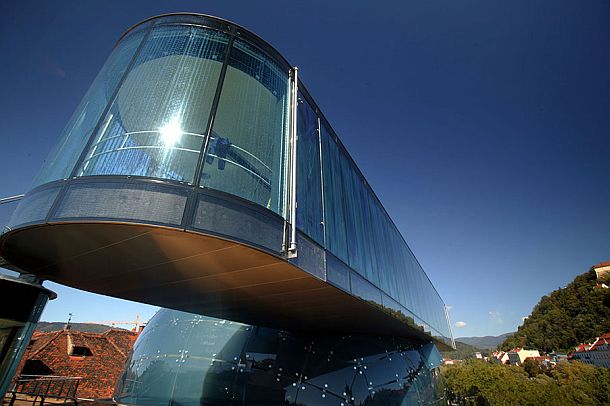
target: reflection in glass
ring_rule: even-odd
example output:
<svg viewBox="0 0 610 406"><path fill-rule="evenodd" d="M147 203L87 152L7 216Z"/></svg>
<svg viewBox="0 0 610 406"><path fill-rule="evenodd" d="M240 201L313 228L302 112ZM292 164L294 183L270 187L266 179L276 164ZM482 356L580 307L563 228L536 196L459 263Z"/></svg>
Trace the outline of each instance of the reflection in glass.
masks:
<svg viewBox="0 0 610 406"><path fill-rule="evenodd" d="M87 92L63 131L60 139L48 157L45 164L34 181L34 186L56 180L67 178L71 173L77 161L113 94L118 83L123 76L137 49L141 42L144 35L142 31L135 31L122 40L120 44L112 53Z"/></svg>
<svg viewBox="0 0 610 406"><path fill-rule="evenodd" d="M79 173L80 176L93 175L136 175L192 182L204 137L228 39L228 35L208 29L184 26L163 26L153 29L121 87L97 134Z"/></svg>
<svg viewBox="0 0 610 406"><path fill-rule="evenodd" d="M232 47L220 100L206 154L201 183L202 186L224 191L251 201L269 209L280 215L284 215L285 171L288 112L288 75L271 59L256 48L238 38Z"/></svg>
<svg viewBox="0 0 610 406"><path fill-rule="evenodd" d="M346 229L347 215L344 205L345 198L342 185L346 180L342 178L340 154L338 145L325 125L321 125L322 154L322 158L324 197L324 209L326 240L326 248L344 262L349 263L347 244L347 234Z"/></svg>
<svg viewBox="0 0 610 406"><path fill-rule="evenodd" d="M297 145L297 227L321 245L324 246L324 239L321 180L320 153L320 147L318 129L318 120L315 112L303 97L299 96L297 115L297 134L298 138Z"/></svg>
<svg viewBox="0 0 610 406"><path fill-rule="evenodd" d="M195 171L203 163L200 186L228 193L268 209L285 217L287 180L286 173L290 84L287 67L244 39L247 35L237 34L229 50L230 34L191 24L196 17L164 17L129 34L118 44L64 131L61 141L36 180L36 185L68 177L76 169L77 176L122 175L149 177L191 183L197 178ZM415 323L436 335L451 337L442 301L394 224L339 140L311 100L307 101L303 93L299 93L297 109L297 229L339 259L329 261L324 270L322 250L315 243L301 245L300 257L294 263L310 264L306 270L349 292L380 304L380 290L414 316ZM57 196L45 191L45 200L35 192L30 197L39 197L40 207L32 212L17 210L20 222L43 221ZM356 272L369 282L350 287L349 274ZM278 250L281 236L274 236L268 245L260 240L251 242ZM216 111L211 111L216 95L220 95ZM209 216L208 224L226 219ZM237 198L230 203L244 210ZM314 261L307 261L307 252L314 253ZM79 168L74 168L80 157L85 158ZM205 148L205 157L199 154Z"/></svg>
<svg viewBox="0 0 610 406"><path fill-rule="evenodd" d="M348 292L352 291L351 290L350 285L350 271L349 267L332 255L327 253L326 258L326 269L327 281L328 281Z"/></svg>
<svg viewBox="0 0 610 406"><path fill-rule="evenodd" d="M320 335L300 334L231 322L198 315L161 309L153 318L137 341L115 391L115 399L122 404L157 405L177 404L186 405L240 405L244 404L279 405L396 405L442 404L441 377L437 372L438 352L433 344L422 345L400 339L352 335Z"/></svg>
<svg viewBox="0 0 610 406"><path fill-rule="evenodd" d="M378 288L418 317L418 321L424 329L436 336L451 337L444 311L444 304L399 232L366 182L349 157L345 149L326 126L322 125L321 130L323 180L324 199L325 241L328 250L373 284L376 288L352 275L351 293L382 305ZM331 278L339 276L331 266L327 264L327 274ZM330 281L341 286L346 286L340 279ZM304 165L301 159L298 166Z"/></svg>

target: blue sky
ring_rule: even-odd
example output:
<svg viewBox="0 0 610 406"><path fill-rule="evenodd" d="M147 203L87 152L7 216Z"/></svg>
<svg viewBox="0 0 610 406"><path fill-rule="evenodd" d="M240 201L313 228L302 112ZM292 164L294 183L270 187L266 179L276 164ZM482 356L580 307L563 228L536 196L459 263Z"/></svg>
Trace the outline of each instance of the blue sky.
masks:
<svg viewBox="0 0 610 406"><path fill-rule="evenodd" d="M299 74L394 219L443 299L449 306L455 336L498 334L514 330L541 296L565 284L597 262L610 260L610 40L610 3L603 0L577 1L377 1L298 2L206 1L17 1L0 2L0 77L2 89L0 131L0 197L25 192L46 155L123 30L149 16L171 11L191 11L216 15L244 25L274 45L294 65L300 66ZM145 318L153 314L153 307L98 296L48 283L60 296L45 309L43 320L65 320L71 311L75 320L134 320L136 313ZM9 211L1 207L0 219Z"/></svg>

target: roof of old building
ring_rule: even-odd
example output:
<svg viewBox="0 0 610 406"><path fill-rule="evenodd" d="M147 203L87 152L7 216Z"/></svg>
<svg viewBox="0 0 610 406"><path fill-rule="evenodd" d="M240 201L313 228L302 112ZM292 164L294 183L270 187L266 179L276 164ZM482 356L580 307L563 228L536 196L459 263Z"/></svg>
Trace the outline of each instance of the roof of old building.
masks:
<svg viewBox="0 0 610 406"><path fill-rule="evenodd" d="M61 376L83 377L76 396L84 398L106 398L111 396L128 354L132 347L138 334L128 330L112 328L102 333L81 332L67 328L59 331L51 332L34 332L18 370L23 374L38 374L36 370L32 371L31 366L36 365L39 369L42 364L44 371L39 374L50 374Z"/></svg>
<svg viewBox="0 0 610 406"><path fill-rule="evenodd" d="M596 340L591 346L588 351L592 351L597 350L601 345L605 345L610 344L610 333L605 333L596 339Z"/></svg>

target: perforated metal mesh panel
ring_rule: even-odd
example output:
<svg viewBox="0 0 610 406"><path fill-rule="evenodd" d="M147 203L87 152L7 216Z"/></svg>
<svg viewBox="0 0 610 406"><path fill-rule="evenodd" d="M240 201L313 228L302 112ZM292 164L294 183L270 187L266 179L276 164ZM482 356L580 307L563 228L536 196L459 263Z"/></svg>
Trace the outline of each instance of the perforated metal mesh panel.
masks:
<svg viewBox="0 0 610 406"><path fill-rule="evenodd" d="M78 219L104 219L131 220L180 226L187 198L187 191L160 185L113 182L94 182L90 183L74 184L70 186L58 208L53 220Z"/></svg>
<svg viewBox="0 0 610 406"><path fill-rule="evenodd" d="M290 260L290 261L302 269L319 278L319 279L326 280L325 260L325 250L306 237L300 232L298 232L297 237L298 256Z"/></svg>
<svg viewBox="0 0 610 406"><path fill-rule="evenodd" d="M268 249L279 254L281 250L283 231L283 222L278 218L250 208L243 204L236 203L217 197L206 195L200 195L197 205L192 227L198 230L207 231L254 244Z"/></svg>
<svg viewBox="0 0 610 406"><path fill-rule="evenodd" d="M45 219L53 203L61 188L61 186L57 186L59 187L40 190L27 194L17 207L9 220L8 227L12 228L30 223L44 222Z"/></svg>

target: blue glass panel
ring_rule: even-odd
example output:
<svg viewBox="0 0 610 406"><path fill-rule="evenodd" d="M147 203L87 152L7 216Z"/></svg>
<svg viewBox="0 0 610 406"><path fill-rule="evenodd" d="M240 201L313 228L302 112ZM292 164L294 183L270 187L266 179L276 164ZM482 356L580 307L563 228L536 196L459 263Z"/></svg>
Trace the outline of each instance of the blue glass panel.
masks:
<svg viewBox="0 0 610 406"><path fill-rule="evenodd" d="M380 274L383 270L377 260L378 256L383 255L383 247L378 252L376 240L373 211L374 209L371 204L371 198L372 192L367 184L359 174L356 178L358 182L359 197L360 205L362 212L362 226L364 231L362 244L365 254L365 275L369 281L373 282L376 286L380 286Z"/></svg>
<svg viewBox="0 0 610 406"><path fill-rule="evenodd" d="M237 38L231 52L220 100L206 154L201 183L202 186L224 191L251 201L271 210L280 215L284 215L287 140L289 73L284 71L271 59L256 48Z"/></svg>
<svg viewBox="0 0 610 406"><path fill-rule="evenodd" d="M346 226L348 237L348 249L351 267L362 275L370 277L368 262L368 254L365 240L367 237L363 217L364 211L361 193L361 183L358 175L355 171L348 157L346 152L342 151L341 167L343 172L343 177L347 180L344 184L346 198L344 202L346 211L348 213Z"/></svg>
<svg viewBox="0 0 610 406"><path fill-rule="evenodd" d="M322 188L320 158L320 147L317 116L304 98L300 95L298 104L297 119L297 133L298 137L297 148L297 227L321 245L324 246L323 212L322 207Z"/></svg>
<svg viewBox="0 0 610 406"><path fill-rule="evenodd" d="M419 323L427 326L449 336L447 322L444 316L444 305L397 229L343 148L323 124L321 131L325 229L327 249L384 292L421 319ZM340 287L345 285L340 274L332 268L332 260L327 260L327 277L329 281L336 277ZM351 292L362 297L367 293L354 293L354 285Z"/></svg>
<svg viewBox="0 0 610 406"><path fill-rule="evenodd" d="M372 244L372 249L375 254L375 264L379 280L379 287L384 291L392 294L393 284L389 282L392 270L389 263L390 256L387 251L391 249L389 243L386 238L384 216L376 198L370 192L368 198L372 231L371 231L369 240Z"/></svg>
<svg viewBox="0 0 610 406"><path fill-rule="evenodd" d="M348 292L351 292L350 286L350 282L349 277L350 271L349 267L344 264L334 256L330 254L326 254L326 276L328 281Z"/></svg>
<svg viewBox="0 0 610 406"><path fill-rule="evenodd" d="M321 126L323 179L324 189L324 217L325 221L326 245L327 249L343 261L349 263L347 244L347 235L346 228L347 216L344 210L344 201L345 199L343 187L344 180L342 176L341 163L339 148L328 129L323 125Z"/></svg>
<svg viewBox="0 0 610 406"><path fill-rule="evenodd" d="M162 26L153 30L124 81L109 111L103 121L79 173L80 176L113 174L144 176L192 182L202 146L213 100L228 41L228 35L213 30L187 26Z"/></svg>
<svg viewBox="0 0 610 406"><path fill-rule="evenodd" d="M350 275L352 294L361 298L367 301L371 301L377 304L382 304L381 291L365 279L357 274L351 271Z"/></svg>
<svg viewBox="0 0 610 406"><path fill-rule="evenodd" d="M357 191L355 187L352 168L346 154L342 148L338 148L339 154L337 158L339 162L342 182L340 186L342 190L342 199L340 203L342 203L345 215L345 225L348 249L348 262L351 268L364 275L364 254L361 243L363 237L361 234L363 230L359 229L362 223L360 219L360 212L358 196L356 195Z"/></svg>
<svg viewBox="0 0 610 406"><path fill-rule="evenodd" d="M34 181L34 186L56 180L65 178L70 175L93 131L101 117L115 90L118 83L123 76L141 42L143 35L143 31L137 31L124 38L112 53L87 92L70 120L62 132L61 138L48 157L45 164Z"/></svg>

